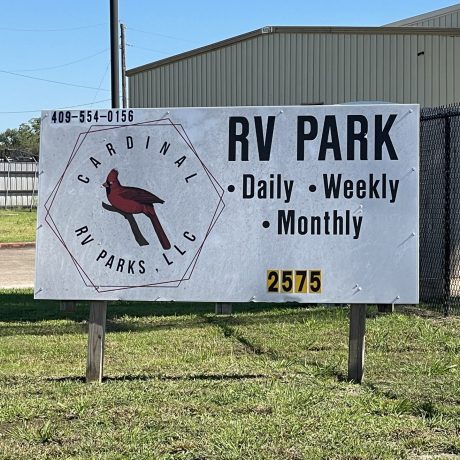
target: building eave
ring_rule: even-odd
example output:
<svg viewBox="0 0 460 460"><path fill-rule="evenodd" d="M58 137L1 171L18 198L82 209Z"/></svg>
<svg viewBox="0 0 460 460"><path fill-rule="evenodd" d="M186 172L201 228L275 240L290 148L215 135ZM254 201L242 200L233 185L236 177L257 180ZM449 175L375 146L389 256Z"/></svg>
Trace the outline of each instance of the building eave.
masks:
<svg viewBox="0 0 460 460"><path fill-rule="evenodd" d="M451 36L460 36L460 28L435 28L413 27L392 27L388 26L382 27L328 27L306 26L269 26L236 36L208 45L143 65L126 71L129 78L139 73L177 62L192 57L233 45L259 36L277 33L312 33L350 34L401 35L428 35Z"/></svg>

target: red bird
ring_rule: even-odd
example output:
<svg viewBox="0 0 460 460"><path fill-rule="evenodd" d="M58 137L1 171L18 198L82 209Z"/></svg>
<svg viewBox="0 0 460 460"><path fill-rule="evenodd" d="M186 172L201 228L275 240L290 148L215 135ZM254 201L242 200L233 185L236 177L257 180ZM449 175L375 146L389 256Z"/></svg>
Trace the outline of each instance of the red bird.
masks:
<svg viewBox="0 0 460 460"><path fill-rule="evenodd" d="M121 185L118 179L118 170L112 169L108 175L106 181L103 185L106 189L107 198L113 207L124 213L131 214L144 214L151 220L153 227L164 250L170 249L171 245L163 229L157 216L153 205L156 203L164 204L164 200L145 190L134 187L128 187Z"/></svg>

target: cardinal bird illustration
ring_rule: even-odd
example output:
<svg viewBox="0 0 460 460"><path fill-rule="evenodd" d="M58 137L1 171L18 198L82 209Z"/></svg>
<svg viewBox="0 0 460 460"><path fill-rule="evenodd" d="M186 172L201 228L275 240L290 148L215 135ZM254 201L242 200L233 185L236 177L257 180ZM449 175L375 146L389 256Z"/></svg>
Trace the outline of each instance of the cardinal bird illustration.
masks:
<svg viewBox="0 0 460 460"><path fill-rule="evenodd" d="M157 236L164 250L170 249L171 245L161 225L154 208L154 204L161 204L165 202L155 195L145 190L134 187L129 187L121 185L118 179L119 172L113 168L108 175L106 181L103 185L106 189L107 198L113 207L125 214L144 214L150 219Z"/></svg>

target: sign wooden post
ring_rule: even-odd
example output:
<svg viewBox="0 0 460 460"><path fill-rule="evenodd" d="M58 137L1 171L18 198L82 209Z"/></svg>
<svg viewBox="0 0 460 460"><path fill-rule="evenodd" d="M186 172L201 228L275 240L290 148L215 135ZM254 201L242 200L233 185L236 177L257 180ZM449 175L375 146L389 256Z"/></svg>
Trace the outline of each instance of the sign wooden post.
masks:
<svg viewBox="0 0 460 460"><path fill-rule="evenodd" d="M103 375L104 353L105 332L106 324L107 301L91 301L90 304L89 327L88 334L88 349L86 375L86 382L102 382Z"/></svg>
<svg viewBox="0 0 460 460"><path fill-rule="evenodd" d="M365 342L365 331L366 309L366 304L352 304L350 307L349 343L348 372L348 380L353 381L357 383L361 383L363 378L364 368Z"/></svg>

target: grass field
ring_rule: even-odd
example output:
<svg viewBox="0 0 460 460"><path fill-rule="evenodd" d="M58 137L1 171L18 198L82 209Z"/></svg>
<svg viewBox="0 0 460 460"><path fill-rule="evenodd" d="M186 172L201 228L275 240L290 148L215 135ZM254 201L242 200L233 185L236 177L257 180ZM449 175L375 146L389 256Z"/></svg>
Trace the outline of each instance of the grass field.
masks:
<svg viewBox="0 0 460 460"><path fill-rule="evenodd" d="M0 209L0 243L19 242L30 242L35 241L36 221L36 210L20 209Z"/></svg>
<svg viewBox="0 0 460 460"><path fill-rule="evenodd" d="M424 317L406 313L378 316L370 310L367 326L366 376L362 386L346 382L347 352L347 309L278 307L258 305L235 305L236 315L229 317L215 317L212 304L199 305L122 303L109 305L106 342L105 383L87 385L82 380L85 370L88 306L80 303L74 313L60 312L57 302L32 301L30 292L0 293L0 458L11 459L77 458L140 459L348 459L460 458L460 318Z"/></svg>

